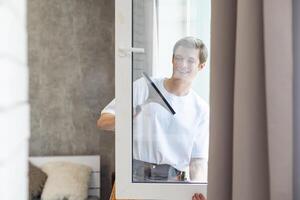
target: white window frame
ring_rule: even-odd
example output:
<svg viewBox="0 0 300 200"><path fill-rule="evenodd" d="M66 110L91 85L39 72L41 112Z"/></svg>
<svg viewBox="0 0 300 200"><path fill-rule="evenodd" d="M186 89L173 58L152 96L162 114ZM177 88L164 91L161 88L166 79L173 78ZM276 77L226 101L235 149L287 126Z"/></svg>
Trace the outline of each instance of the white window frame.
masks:
<svg viewBox="0 0 300 200"><path fill-rule="evenodd" d="M116 108L116 199L170 199L175 200L190 199L195 192L199 193L200 192L206 196L207 188L207 184L183 184L179 183L174 184L164 183L132 183L132 113L132 61L131 63L132 57L131 52L135 51L132 46L132 0L116 0L115 3L115 76Z"/></svg>

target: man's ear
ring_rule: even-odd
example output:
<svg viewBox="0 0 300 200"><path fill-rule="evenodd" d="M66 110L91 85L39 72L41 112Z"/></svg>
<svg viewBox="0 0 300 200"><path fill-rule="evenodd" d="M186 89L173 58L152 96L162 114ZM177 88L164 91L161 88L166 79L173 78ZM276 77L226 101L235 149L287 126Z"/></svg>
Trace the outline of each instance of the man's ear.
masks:
<svg viewBox="0 0 300 200"><path fill-rule="evenodd" d="M203 69L205 67L206 63L202 63L201 65L200 63L198 67L199 71Z"/></svg>

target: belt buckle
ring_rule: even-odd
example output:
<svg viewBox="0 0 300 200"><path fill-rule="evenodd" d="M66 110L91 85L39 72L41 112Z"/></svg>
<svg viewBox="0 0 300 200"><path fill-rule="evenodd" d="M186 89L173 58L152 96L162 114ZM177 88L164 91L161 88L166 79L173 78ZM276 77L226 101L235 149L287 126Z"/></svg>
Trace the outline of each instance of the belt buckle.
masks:
<svg viewBox="0 0 300 200"><path fill-rule="evenodd" d="M185 181L186 180L185 173L184 171L179 171L178 169L178 176L177 176L179 181Z"/></svg>

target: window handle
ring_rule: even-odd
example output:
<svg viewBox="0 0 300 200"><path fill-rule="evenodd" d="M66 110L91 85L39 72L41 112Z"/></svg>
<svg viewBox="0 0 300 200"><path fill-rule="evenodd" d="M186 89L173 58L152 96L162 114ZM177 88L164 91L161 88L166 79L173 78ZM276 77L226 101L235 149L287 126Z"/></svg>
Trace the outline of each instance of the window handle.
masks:
<svg viewBox="0 0 300 200"><path fill-rule="evenodd" d="M130 56L132 52L133 53L143 53L145 52L144 48L140 48L134 47L127 48L119 47L119 56L122 57Z"/></svg>

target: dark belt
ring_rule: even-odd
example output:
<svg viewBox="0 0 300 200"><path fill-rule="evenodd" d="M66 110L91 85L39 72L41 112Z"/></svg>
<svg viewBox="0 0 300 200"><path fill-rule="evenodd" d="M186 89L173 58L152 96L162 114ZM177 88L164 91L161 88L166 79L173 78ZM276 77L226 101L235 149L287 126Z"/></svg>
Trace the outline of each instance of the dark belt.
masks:
<svg viewBox="0 0 300 200"><path fill-rule="evenodd" d="M182 181L186 180L184 171L181 171L175 168L170 165L166 164L156 164L142 161L133 159L135 160L132 161L136 163L135 164L141 167L143 167L142 171L143 171L145 177L155 180L167 180ZM172 172L171 174L168 172Z"/></svg>

